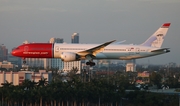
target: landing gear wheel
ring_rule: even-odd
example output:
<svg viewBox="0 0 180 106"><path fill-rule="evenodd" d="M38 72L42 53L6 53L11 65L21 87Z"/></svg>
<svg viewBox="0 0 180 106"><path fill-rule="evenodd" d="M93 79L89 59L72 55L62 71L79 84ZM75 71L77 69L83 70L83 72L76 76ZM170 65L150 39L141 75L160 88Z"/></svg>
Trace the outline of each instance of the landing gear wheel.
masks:
<svg viewBox="0 0 180 106"><path fill-rule="evenodd" d="M86 62L86 65L95 66L95 63L93 62Z"/></svg>
<svg viewBox="0 0 180 106"><path fill-rule="evenodd" d="M26 64L26 62L27 61L23 60L23 64Z"/></svg>
<svg viewBox="0 0 180 106"><path fill-rule="evenodd" d="M92 62L91 61L90 66L95 66L95 64L96 63Z"/></svg>
<svg viewBox="0 0 180 106"><path fill-rule="evenodd" d="M90 65L90 62L86 62L86 65Z"/></svg>

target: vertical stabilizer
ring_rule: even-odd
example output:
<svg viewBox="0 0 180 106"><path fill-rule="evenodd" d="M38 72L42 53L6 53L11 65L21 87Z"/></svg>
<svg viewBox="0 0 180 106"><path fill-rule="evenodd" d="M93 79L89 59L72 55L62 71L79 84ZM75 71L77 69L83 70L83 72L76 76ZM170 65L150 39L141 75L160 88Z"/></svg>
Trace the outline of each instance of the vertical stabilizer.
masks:
<svg viewBox="0 0 180 106"><path fill-rule="evenodd" d="M165 23L151 36L143 43L140 45L147 46L156 47L160 48L161 47L164 40L164 36L165 37L169 27L171 23Z"/></svg>

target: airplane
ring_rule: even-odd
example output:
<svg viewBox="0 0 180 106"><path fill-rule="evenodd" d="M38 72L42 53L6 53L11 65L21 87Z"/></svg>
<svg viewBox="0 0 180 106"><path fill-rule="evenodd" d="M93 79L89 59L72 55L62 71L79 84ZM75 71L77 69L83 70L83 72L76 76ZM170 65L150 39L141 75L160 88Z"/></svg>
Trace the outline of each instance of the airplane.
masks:
<svg viewBox="0 0 180 106"><path fill-rule="evenodd" d="M161 48L163 42L171 23L164 23L158 30L143 43L139 45L128 44L124 45L126 44L112 43L116 41L114 40L100 44L75 44L55 43L35 43L23 44L14 49L11 53L14 56L20 57L23 59L23 63L26 64L25 58L60 58L62 61L67 62L83 60L90 60L85 64L87 65L94 66L95 62L92 61L95 59L110 59L129 60L143 58L162 54L170 52L169 48Z"/></svg>

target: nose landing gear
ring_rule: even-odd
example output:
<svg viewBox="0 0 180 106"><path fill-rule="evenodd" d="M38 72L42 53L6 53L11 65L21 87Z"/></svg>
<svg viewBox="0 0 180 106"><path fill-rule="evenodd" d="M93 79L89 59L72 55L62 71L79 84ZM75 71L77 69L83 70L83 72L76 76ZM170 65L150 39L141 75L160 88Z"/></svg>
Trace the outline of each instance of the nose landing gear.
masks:
<svg viewBox="0 0 180 106"><path fill-rule="evenodd" d="M23 59L23 63L25 66L26 62L25 58L21 58Z"/></svg>
<svg viewBox="0 0 180 106"><path fill-rule="evenodd" d="M23 60L23 64L26 64L26 62L27 61Z"/></svg>

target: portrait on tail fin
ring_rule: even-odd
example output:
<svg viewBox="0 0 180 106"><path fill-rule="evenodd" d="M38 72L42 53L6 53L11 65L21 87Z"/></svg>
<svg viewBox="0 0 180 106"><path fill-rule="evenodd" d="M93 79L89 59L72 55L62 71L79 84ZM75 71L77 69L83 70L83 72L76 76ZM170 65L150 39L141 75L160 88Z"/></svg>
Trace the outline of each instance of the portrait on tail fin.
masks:
<svg viewBox="0 0 180 106"><path fill-rule="evenodd" d="M156 40L153 41L151 47L161 47L158 45L162 45L162 44L164 40L164 34L161 33L160 35L160 33L156 35Z"/></svg>
<svg viewBox="0 0 180 106"><path fill-rule="evenodd" d="M167 32L170 25L170 23L165 23L151 36L143 43L140 45L147 46L160 48L161 47L164 40L164 36L165 37Z"/></svg>

